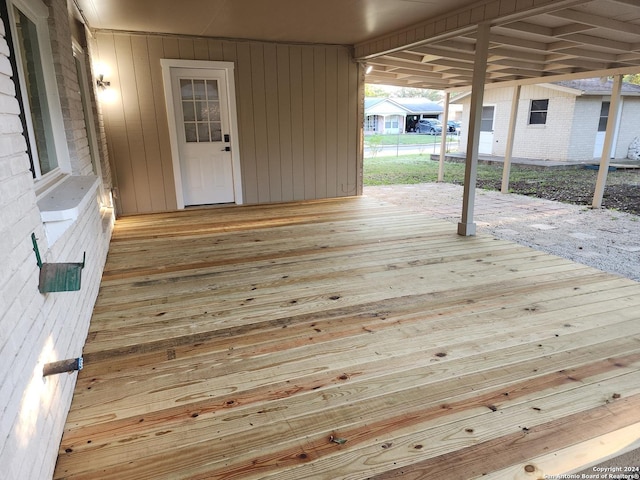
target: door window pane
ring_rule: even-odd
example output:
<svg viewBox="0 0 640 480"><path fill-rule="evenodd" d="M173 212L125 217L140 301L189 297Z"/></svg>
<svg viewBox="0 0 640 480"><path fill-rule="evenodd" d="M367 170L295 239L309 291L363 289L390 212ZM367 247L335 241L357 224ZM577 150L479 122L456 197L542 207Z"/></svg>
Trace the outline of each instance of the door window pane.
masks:
<svg viewBox="0 0 640 480"><path fill-rule="evenodd" d="M181 95L183 100L193 100L193 89L192 80L186 79L181 79L180 82Z"/></svg>
<svg viewBox="0 0 640 480"><path fill-rule="evenodd" d="M216 80L180 79L185 137L187 142L212 142L222 141L218 84Z"/></svg>
<svg viewBox="0 0 640 480"><path fill-rule="evenodd" d="M216 122L214 123L210 123L211 136L211 140L214 141L222 141L222 135L221 126L220 122Z"/></svg>
<svg viewBox="0 0 640 480"><path fill-rule="evenodd" d="M185 129L185 136L186 142L191 143L196 142L198 141L196 131L196 124L194 123L185 123L184 127Z"/></svg>
<svg viewBox="0 0 640 480"><path fill-rule="evenodd" d="M482 109L480 129L482 131L488 132L492 132L493 130L494 110L494 106L483 106Z"/></svg>
<svg viewBox="0 0 640 480"><path fill-rule="evenodd" d="M607 123L609 112L610 104L611 103L607 101L603 101L601 107L598 129L599 132L605 132L606 130Z"/></svg>
<svg viewBox="0 0 640 480"><path fill-rule="evenodd" d="M192 122L196 120L195 116L195 112L194 103L191 101L183 101L183 120L186 122Z"/></svg>
<svg viewBox="0 0 640 480"><path fill-rule="evenodd" d="M208 123L198 123L197 125L198 137L198 142L202 143L203 142L211 142L210 138L209 127Z"/></svg>

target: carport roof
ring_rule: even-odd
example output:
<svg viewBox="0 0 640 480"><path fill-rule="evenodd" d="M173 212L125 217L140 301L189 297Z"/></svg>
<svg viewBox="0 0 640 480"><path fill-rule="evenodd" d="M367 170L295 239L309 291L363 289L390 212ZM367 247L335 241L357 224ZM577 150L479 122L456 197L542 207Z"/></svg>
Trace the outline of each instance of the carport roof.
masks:
<svg viewBox="0 0 640 480"><path fill-rule="evenodd" d="M470 87L474 64L477 25L484 23L491 25L491 31L486 83L509 82L528 83L613 74L640 72L640 1L634 0L443 0L326 0L319 2L301 2L297 0L138 0L75 0L90 27L96 29L149 32L281 42L322 43L353 45L356 59L373 67L365 81L371 83L448 90L463 90Z"/></svg>

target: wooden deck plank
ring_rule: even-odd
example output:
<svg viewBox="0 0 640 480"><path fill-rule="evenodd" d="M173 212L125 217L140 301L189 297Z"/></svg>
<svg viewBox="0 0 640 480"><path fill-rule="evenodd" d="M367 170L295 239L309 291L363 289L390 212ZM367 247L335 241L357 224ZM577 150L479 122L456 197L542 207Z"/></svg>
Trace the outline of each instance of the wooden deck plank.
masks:
<svg viewBox="0 0 640 480"><path fill-rule="evenodd" d="M85 350L85 367L79 376L54 479L251 478L436 478L459 480L493 472L514 472L552 450L574 453L595 438L631 430L640 418L630 407L640 405L640 284L491 237L459 238L451 225L363 197L276 205L204 209L119 219L116 227ZM579 434L569 436L572 422L581 425ZM343 444L330 441L331 436L348 440ZM501 448L507 453L499 459L494 458Z"/></svg>

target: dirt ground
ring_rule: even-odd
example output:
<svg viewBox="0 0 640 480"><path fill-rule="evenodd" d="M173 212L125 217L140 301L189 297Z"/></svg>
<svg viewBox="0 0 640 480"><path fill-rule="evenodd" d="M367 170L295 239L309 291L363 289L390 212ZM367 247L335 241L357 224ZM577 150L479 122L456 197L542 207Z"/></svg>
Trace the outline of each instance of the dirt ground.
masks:
<svg viewBox="0 0 640 480"><path fill-rule="evenodd" d="M570 176L558 171L557 179L553 182L548 179L519 181L510 183L510 190L514 193L550 200L581 205L591 205L595 188L595 174L574 169ZM603 199L603 207L628 213L640 215L640 170L621 171L623 170L609 173ZM499 190L501 186L499 181L493 180L484 180L480 178L477 183L478 187L491 190Z"/></svg>

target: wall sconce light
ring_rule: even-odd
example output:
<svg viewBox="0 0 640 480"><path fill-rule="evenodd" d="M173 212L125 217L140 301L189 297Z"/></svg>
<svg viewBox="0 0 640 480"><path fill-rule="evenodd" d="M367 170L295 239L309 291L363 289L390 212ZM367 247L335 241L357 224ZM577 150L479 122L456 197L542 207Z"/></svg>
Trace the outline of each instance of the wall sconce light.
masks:
<svg viewBox="0 0 640 480"><path fill-rule="evenodd" d="M104 80L104 75L102 74L100 74L97 79L96 81L97 87L102 89L103 91L106 90L107 87L110 86L110 82Z"/></svg>
<svg viewBox="0 0 640 480"><path fill-rule="evenodd" d="M367 65L365 69L365 74L367 75L371 73L373 69L373 66L371 65Z"/></svg>

